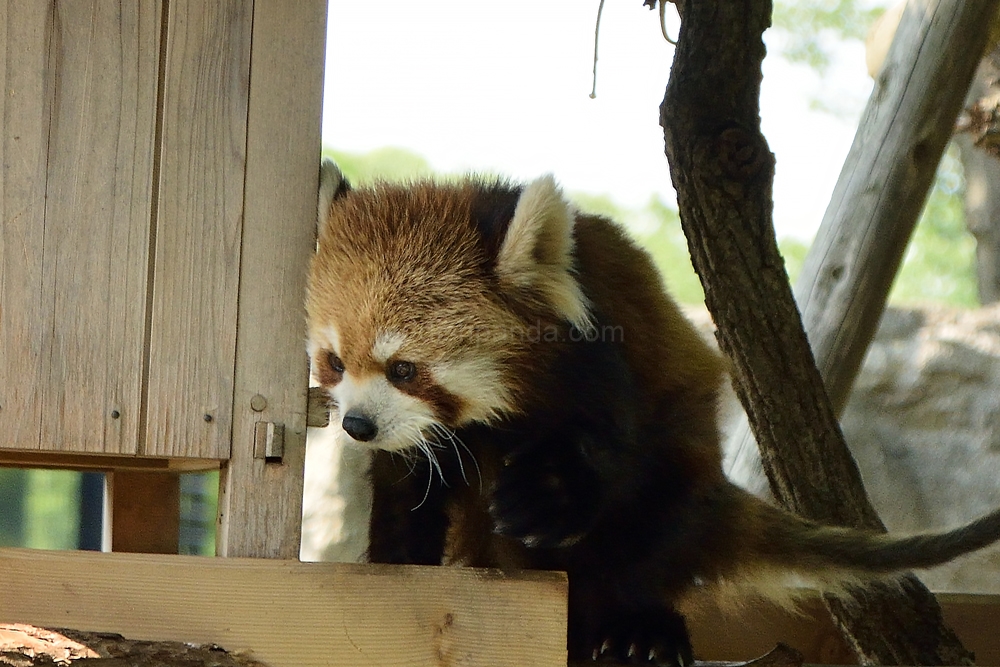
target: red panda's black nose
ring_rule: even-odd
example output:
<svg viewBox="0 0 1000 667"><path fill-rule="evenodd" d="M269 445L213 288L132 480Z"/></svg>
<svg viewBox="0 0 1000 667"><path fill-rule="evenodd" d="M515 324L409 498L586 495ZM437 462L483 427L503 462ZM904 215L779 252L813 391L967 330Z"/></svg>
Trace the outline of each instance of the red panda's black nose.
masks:
<svg viewBox="0 0 1000 667"><path fill-rule="evenodd" d="M364 415L350 411L343 418L342 423L342 427L353 439L363 442L368 442L376 437L378 430L374 422Z"/></svg>

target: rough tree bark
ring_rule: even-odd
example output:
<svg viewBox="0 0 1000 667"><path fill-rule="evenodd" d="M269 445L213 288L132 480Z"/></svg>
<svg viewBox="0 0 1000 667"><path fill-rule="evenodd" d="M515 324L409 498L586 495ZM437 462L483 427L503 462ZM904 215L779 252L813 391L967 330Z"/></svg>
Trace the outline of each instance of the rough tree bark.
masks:
<svg viewBox="0 0 1000 667"><path fill-rule="evenodd" d="M771 220L774 159L760 131L759 107L760 67L765 51L761 36L770 23L771 0L690 0L683 5L683 18L669 83L661 110L666 152L692 259L705 291L707 305L717 325L720 348L733 362L734 384L764 454L764 462L775 496L789 508L818 521L884 529L866 496L858 470L847 449L808 344L776 244ZM889 664L970 664L972 656L943 624L936 599L911 575L899 587L871 586L853 605L829 597L828 606L862 662ZM983 20L985 4L968 0L941 0L955 22Z"/></svg>

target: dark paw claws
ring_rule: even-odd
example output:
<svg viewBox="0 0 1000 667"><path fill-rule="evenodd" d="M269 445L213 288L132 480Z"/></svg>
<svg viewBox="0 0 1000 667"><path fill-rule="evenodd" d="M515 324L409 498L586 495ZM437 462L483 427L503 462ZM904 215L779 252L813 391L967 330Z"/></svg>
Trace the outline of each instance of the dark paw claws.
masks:
<svg viewBox="0 0 1000 667"><path fill-rule="evenodd" d="M605 662L647 665L662 667L689 667L693 662L692 651L683 618L668 609L651 609L640 612L616 614L614 622L610 623L603 633L597 635L601 640L590 642L585 640L584 645L592 647L582 655L595 662ZM573 650L571 640L571 655L582 653Z"/></svg>

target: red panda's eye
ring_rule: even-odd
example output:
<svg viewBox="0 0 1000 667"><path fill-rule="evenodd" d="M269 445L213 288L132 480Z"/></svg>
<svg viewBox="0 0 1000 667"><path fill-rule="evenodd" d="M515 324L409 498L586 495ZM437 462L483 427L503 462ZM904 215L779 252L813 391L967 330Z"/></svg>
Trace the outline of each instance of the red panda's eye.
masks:
<svg viewBox="0 0 1000 667"><path fill-rule="evenodd" d="M327 360L330 367L334 372L342 374L345 369L342 361L335 353L329 352Z"/></svg>
<svg viewBox="0 0 1000 667"><path fill-rule="evenodd" d="M390 363L387 369L387 375L390 380L394 382L407 382L413 380L416 374L416 367L414 363L406 361L396 361Z"/></svg>

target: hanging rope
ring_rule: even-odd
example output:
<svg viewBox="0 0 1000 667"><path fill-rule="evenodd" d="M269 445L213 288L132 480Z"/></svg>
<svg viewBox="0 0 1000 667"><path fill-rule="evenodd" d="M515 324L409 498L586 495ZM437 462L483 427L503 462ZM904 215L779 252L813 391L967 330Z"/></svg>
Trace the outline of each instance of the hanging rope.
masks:
<svg viewBox="0 0 1000 667"><path fill-rule="evenodd" d="M596 98L596 87L599 33L604 5L604 0L600 0L595 27L592 85L592 89L589 96L592 100ZM665 14L665 8L668 0L659 0L659 19L661 31L664 39L672 45L676 46L677 42L669 36L666 25ZM643 5L655 10L657 0L645 0Z"/></svg>
<svg viewBox="0 0 1000 667"><path fill-rule="evenodd" d="M598 54L599 32L601 20L604 4L604 0L600 0L595 27L594 52L593 61L592 91L589 96L592 99L596 98L596 86L597 68Z"/></svg>
<svg viewBox="0 0 1000 667"><path fill-rule="evenodd" d="M676 40L672 39L668 34L665 21L665 8L668 0L660 0L659 7L659 17L662 36L667 42L676 47L677 43Z"/></svg>

